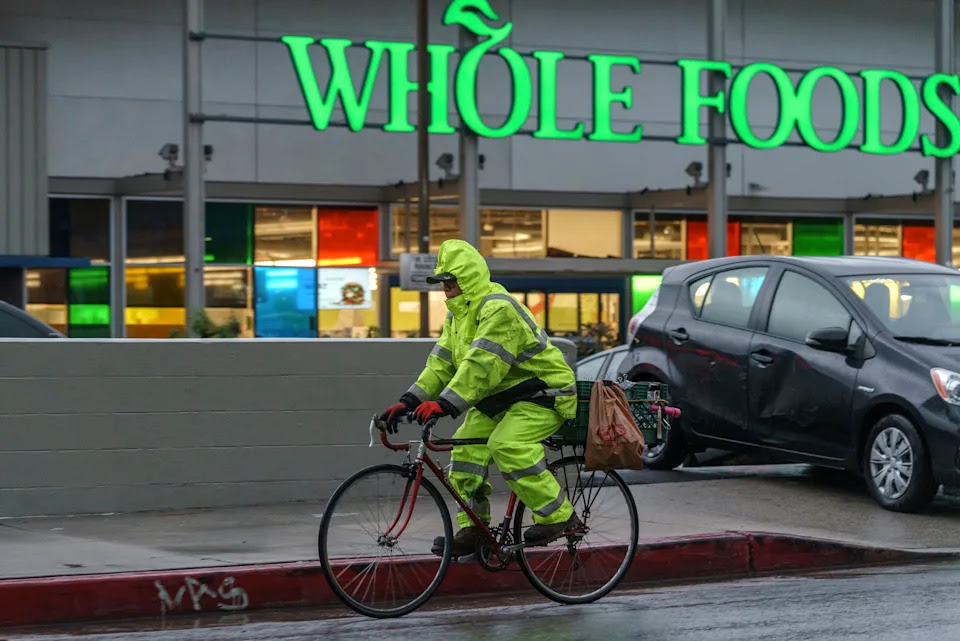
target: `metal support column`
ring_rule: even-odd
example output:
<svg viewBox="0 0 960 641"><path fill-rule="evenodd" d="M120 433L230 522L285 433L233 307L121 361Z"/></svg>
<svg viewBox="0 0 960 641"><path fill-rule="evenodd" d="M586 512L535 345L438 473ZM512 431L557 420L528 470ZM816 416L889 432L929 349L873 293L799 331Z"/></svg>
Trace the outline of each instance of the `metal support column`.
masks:
<svg viewBox="0 0 960 641"><path fill-rule="evenodd" d="M429 145L429 95L428 91L429 73L429 60L427 47L429 31L429 0L417 0L418 119L417 123L418 137L418 164L419 198L418 203L419 225L418 252L422 254L428 254L430 249L430 203L429 186L430 172ZM425 291L420 293L420 337L429 337L429 293Z"/></svg>
<svg viewBox="0 0 960 641"><path fill-rule="evenodd" d="M634 255L634 237L635 231L634 218L635 216L633 208L626 208L622 210L622 239L621 258L630 259L637 258Z"/></svg>
<svg viewBox="0 0 960 641"><path fill-rule="evenodd" d="M193 318L205 309L204 273L205 235L204 206L204 160L202 122L191 122L190 114L199 114L202 110L202 77L201 42L195 35L203 32L203 21L204 5L203 0L184 0L183 69L184 185L184 249L186 269L185 278L185 297L187 336L195 336L190 328Z"/></svg>
<svg viewBox="0 0 960 641"><path fill-rule="evenodd" d="M465 127L461 127L459 135L459 206L460 214L461 238L475 247L479 249L480 228L479 211L479 139L477 135ZM461 27L459 39L460 50L465 51L475 45L478 40L475 34Z"/></svg>
<svg viewBox="0 0 960 641"><path fill-rule="evenodd" d="M726 256L727 250L726 144L726 122L724 114L716 110L710 110L708 124L708 169L707 214L709 257L713 258ZM708 5L707 53L709 60L725 60L726 0L706 0ZM708 94L713 95L725 90L726 80L720 72L710 72L708 76Z"/></svg>
<svg viewBox="0 0 960 641"><path fill-rule="evenodd" d="M847 213L843 219L843 255L854 255L855 251L855 215L851 213Z"/></svg>
<svg viewBox="0 0 960 641"><path fill-rule="evenodd" d="M111 267L110 274L111 338L125 338L126 282L125 276L126 256L126 214L123 196L115 196L111 198L110 221L110 257Z"/></svg>
<svg viewBox="0 0 960 641"><path fill-rule="evenodd" d="M936 259L938 264L952 266L954 208L953 165L952 157L935 158L935 237ZM955 47L955 0L937 0L936 45L936 72L953 75L955 67L954 51ZM936 125L936 138L938 146L945 148L949 134L942 121L938 119ZM953 111L953 95L947 86L939 85L939 98Z"/></svg>

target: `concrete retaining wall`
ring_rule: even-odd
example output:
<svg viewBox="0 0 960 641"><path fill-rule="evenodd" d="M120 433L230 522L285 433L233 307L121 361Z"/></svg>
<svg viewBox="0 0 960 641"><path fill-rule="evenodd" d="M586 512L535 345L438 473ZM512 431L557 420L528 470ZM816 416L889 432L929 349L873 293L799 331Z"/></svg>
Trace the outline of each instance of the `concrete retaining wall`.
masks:
<svg viewBox="0 0 960 641"><path fill-rule="evenodd" d="M364 465L401 459L381 447L367 448L370 416L392 402L413 382L434 342L430 340L280 340L180 341L68 340L0 341L0 517L115 512L249 504L327 498L341 480ZM440 433L448 436L455 424L449 420Z"/></svg>

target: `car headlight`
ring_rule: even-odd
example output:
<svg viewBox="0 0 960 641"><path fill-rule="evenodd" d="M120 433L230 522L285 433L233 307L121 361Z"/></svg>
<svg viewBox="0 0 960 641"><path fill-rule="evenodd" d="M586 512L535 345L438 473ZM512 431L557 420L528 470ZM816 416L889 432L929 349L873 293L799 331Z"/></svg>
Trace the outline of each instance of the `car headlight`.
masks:
<svg viewBox="0 0 960 641"><path fill-rule="evenodd" d="M931 371L931 376L935 387L938 393L946 402L960 406L960 373L941 368L933 368Z"/></svg>

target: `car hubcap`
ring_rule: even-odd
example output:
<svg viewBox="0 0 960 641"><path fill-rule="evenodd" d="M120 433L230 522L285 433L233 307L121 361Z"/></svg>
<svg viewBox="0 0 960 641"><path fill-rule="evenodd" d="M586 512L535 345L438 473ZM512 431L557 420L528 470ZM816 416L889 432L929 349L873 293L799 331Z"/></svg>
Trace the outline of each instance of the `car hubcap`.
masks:
<svg viewBox="0 0 960 641"><path fill-rule="evenodd" d="M873 443L870 454L870 467L873 484L885 498L893 500L900 498L908 489L912 477L914 460L912 448L906 435L897 428L892 427L884 430L877 436Z"/></svg>

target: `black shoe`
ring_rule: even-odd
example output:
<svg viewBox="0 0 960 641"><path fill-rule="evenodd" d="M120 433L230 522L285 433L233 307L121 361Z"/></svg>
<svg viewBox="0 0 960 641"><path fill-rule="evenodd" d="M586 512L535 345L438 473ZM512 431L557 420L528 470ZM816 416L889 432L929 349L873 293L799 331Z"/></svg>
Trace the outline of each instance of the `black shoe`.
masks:
<svg viewBox="0 0 960 641"><path fill-rule="evenodd" d="M524 534L524 541L529 544L536 545L545 545L559 538L566 532L582 527L582 523L574 512L568 521L554 524L536 524L528 528Z"/></svg>
<svg viewBox="0 0 960 641"><path fill-rule="evenodd" d="M452 556L457 557L468 556L476 551L478 542L484 538L483 531L479 526L469 526L458 531L454 536L452 542ZM438 556L442 556L445 542L445 537L441 536L435 538L431 549L432 553Z"/></svg>

